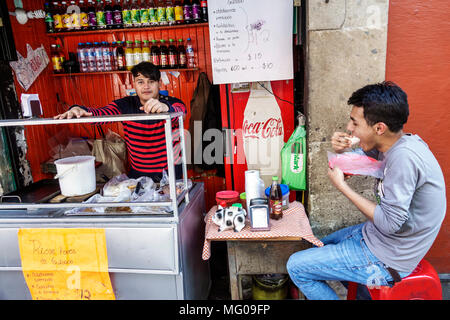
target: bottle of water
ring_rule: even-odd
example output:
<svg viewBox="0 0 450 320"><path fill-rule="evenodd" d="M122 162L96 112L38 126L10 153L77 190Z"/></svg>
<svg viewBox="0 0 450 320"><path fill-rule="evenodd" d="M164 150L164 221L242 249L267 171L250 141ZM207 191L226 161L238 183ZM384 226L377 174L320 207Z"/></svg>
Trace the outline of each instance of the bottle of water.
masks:
<svg viewBox="0 0 450 320"><path fill-rule="evenodd" d="M187 39L186 48L187 67L188 68L195 68L195 55L193 47L192 48L191 38L189 38Z"/></svg>
<svg viewBox="0 0 450 320"><path fill-rule="evenodd" d="M104 67L104 71L112 71L112 63L111 58L112 60L112 55L110 47L108 42L104 41L103 41L101 46L102 50L103 59Z"/></svg>
<svg viewBox="0 0 450 320"><path fill-rule="evenodd" d="M85 51L86 50L88 61L88 72L95 72L96 70L96 69L95 50L92 44L93 43L87 42Z"/></svg>
<svg viewBox="0 0 450 320"><path fill-rule="evenodd" d="M78 61L80 66L80 71L84 73L84 72L88 72L88 60L86 59L87 57L85 54L86 49L84 43L78 43L77 53L78 57Z"/></svg>
<svg viewBox="0 0 450 320"><path fill-rule="evenodd" d="M102 47L100 43L98 42L94 42L94 50L95 54L96 70L98 72L103 72L105 71L104 66L103 56Z"/></svg>

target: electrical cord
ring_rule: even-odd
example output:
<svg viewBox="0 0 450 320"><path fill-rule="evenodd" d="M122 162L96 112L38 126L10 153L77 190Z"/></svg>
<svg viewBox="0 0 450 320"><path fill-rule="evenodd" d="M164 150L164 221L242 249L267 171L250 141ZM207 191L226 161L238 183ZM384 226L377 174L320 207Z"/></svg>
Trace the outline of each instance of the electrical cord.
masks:
<svg viewBox="0 0 450 320"><path fill-rule="evenodd" d="M276 95L264 86L264 84L258 81L257 82L258 84L267 91L278 99L282 101L286 102L292 105L294 105L294 103L287 100L283 99Z"/></svg>

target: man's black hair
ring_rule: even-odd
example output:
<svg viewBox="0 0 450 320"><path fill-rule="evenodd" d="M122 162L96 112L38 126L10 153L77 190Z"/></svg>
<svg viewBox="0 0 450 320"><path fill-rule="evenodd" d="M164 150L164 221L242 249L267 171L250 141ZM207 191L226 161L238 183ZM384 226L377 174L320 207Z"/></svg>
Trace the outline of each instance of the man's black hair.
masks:
<svg viewBox="0 0 450 320"><path fill-rule="evenodd" d="M159 81L161 77L161 74L158 67L153 64L149 62L141 62L133 67L131 70L131 74L132 73L134 77L136 77L140 74L147 78L148 78L155 81Z"/></svg>
<svg viewBox="0 0 450 320"><path fill-rule="evenodd" d="M358 107L363 107L364 111L364 117L369 125L373 125L379 122L385 123L391 132L399 132L407 121L409 114L409 107L407 99L407 94L398 86L392 82L388 81L365 86L359 89L352 94L348 101L348 104Z"/></svg>

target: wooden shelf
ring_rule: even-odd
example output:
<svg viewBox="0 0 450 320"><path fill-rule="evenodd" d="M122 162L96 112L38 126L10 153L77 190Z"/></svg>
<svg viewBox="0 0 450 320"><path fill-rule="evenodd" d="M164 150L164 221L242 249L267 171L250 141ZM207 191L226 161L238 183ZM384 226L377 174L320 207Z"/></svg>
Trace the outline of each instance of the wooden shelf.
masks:
<svg viewBox="0 0 450 320"><path fill-rule="evenodd" d="M57 77L76 76L95 75L116 74L131 74L131 72L129 71L108 71L104 72L96 72L76 73L54 73L53 76ZM178 69L160 69L160 72L164 72L177 71L181 72L190 71L196 71L199 69L197 68L182 68Z"/></svg>
<svg viewBox="0 0 450 320"><path fill-rule="evenodd" d="M102 29L79 31L58 32L56 33L47 33L47 35L51 37L72 36L76 36L93 34L106 33L125 32L148 31L164 30L171 29L181 29L186 28L199 27L208 26L208 22L205 23L187 24L167 26L154 26L134 28L107 29Z"/></svg>

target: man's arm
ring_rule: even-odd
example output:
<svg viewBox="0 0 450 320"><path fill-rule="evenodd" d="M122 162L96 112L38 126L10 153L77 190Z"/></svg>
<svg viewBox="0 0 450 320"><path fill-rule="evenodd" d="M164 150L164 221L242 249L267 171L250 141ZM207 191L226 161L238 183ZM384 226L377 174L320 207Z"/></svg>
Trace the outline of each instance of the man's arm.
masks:
<svg viewBox="0 0 450 320"><path fill-rule="evenodd" d="M95 116L112 115L117 115L122 113L118 105L114 101L108 105L104 107L100 108L92 108L79 105L72 105L69 110L64 113L58 115L53 118L56 119L63 119L65 118L70 119L74 117L80 118L81 117Z"/></svg>

